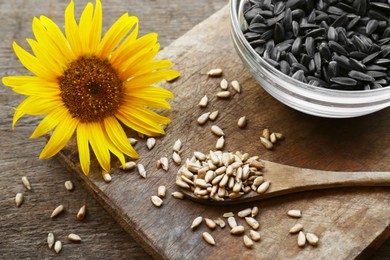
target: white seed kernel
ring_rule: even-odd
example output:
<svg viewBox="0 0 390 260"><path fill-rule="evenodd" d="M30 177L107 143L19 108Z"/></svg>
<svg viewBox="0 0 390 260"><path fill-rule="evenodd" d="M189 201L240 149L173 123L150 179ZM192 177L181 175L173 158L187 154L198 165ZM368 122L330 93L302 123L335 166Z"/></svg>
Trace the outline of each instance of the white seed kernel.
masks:
<svg viewBox="0 0 390 260"><path fill-rule="evenodd" d="M199 217L196 217L193 221L191 225L191 229L195 229L196 228L202 223L203 219L201 216L197 216Z"/></svg>
<svg viewBox="0 0 390 260"><path fill-rule="evenodd" d="M207 121L209 118L210 112L207 112L203 114L198 117L197 122L200 125L204 125Z"/></svg>
<svg viewBox="0 0 390 260"><path fill-rule="evenodd" d="M237 226L231 229L230 233L234 235L240 235L244 233L245 231L245 230L244 226L240 225Z"/></svg>
<svg viewBox="0 0 390 260"><path fill-rule="evenodd" d="M243 129L244 128L246 127L247 123L247 119L244 115L243 117L240 117L237 124L239 128Z"/></svg>
<svg viewBox="0 0 390 260"><path fill-rule="evenodd" d="M259 241L261 238L260 233L254 230L250 230L249 232L250 238L254 241Z"/></svg>
<svg viewBox="0 0 390 260"><path fill-rule="evenodd" d="M212 112L211 112L209 116L209 118L211 121L215 121L219 114L219 111L217 110Z"/></svg>
<svg viewBox="0 0 390 260"><path fill-rule="evenodd" d="M53 247L55 240L54 235L53 233L49 233L47 239L48 247L51 248Z"/></svg>
<svg viewBox="0 0 390 260"><path fill-rule="evenodd" d="M87 205L83 205L79 210L76 216L77 219L79 220L83 220L85 216L87 211L86 206Z"/></svg>
<svg viewBox="0 0 390 260"><path fill-rule="evenodd" d="M137 139L133 138L128 138L128 139L130 143L130 144L134 146L138 141Z"/></svg>
<svg viewBox="0 0 390 260"><path fill-rule="evenodd" d="M178 153L180 152L182 147L182 143L180 139L179 139L177 140L176 140L173 146L173 151Z"/></svg>
<svg viewBox="0 0 390 260"><path fill-rule="evenodd" d="M275 144L277 140L275 133L273 133L270 135L270 139L271 143Z"/></svg>
<svg viewBox="0 0 390 260"><path fill-rule="evenodd" d="M180 155L176 152L174 152L172 156L173 161L178 165L181 165L182 160Z"/></svg>
<svg viewBox="0 0 390 260"><path fill-rule="evenodd" d="M267 181L263 183L258 187L256 191L258 192L256 193L264 193L268 190L270 186L270 182L268 181Z"/></svg>
<svg viewBox="0 0 390 260"><path fill-rule="evenodd" d="M310 245L315 246L317 246L319 241L319 239L315 234L311 233L306 233L306 239Z"/></svg>
<svg viewBox="0 0 390 260"><path fill-rule="evenodd" d="M273 144L267 139L263 137L260 137L260 141L261 143L266 149L271 150L273 148Z"/></svg>
<svg viewBox="0 0 390 260"><path fill-rule="evenodd" d="M146 172L145 168L143 164L138 164L137 166L138 172L141 177L146 178Z"/></svg>
<svg viewBox="0 0 390 260"><path fill-rule="evenodd" d="M253 248L254 244L253 240L249 237L246 235L244 235L243 238L244 245L248 248Z"/></svg>
<svg viewBox="0 0 390 260"><path fill-rule="evenodd" d="M64 210L64 206L62 205L60 205L54 209L51 215L51 218L53 218L57 216Z"/></svg>
<svg viewBox="0 0 390 260"><path fill-rule="evenodd" d="M203 108L207 106L208 104L208 99L207 95L206 95L202 97L198 105Z"/></svg>
<svg viewBox="0 0 390 260"><path fill-rule="evenodd" d="M250 215L251 213L251 208L248 208L244 209L240 211L237 213L238 217L243 218L244 218Z"/></svg>
<svg viewBox="0 0 390 260"><path fill-rule="evenodd" d="M126 170L131 170L135 168L136 167L136 163L133 161L128 161L130 162L126 162L124 167L120 166L121 169Z"/></svg>
<svg viewBox="0 0 390 260"><path fill-rule="evenodd" d="M234 229L233 228L237 227L237 223L234 217L232 216L230 217L228 217L227 222L228 220L228 224L230 227L230 228Z"/></svg>
<svg viewBox="0 0 390 260"><path fill-rule="evenodd" d="M301 211L299 210L289 210L287 213L288 216L296 218L300 218L302 215Z"/></svg>
<svg viewBox="0 0 390 260"><path fill-rule="evenodd" d="M62 244L61 241L56 241L54 245L54 249L57 254L59 254L62 248Z"/></svg>
<svg viewBox="0 0 390 260"><path fill-rule="evenodd" d="M232 212L227 212L223 214L223 217L227 218L232 217L234 217L234 213Z"/></svg>
<svg viewBox="0 0 390 260"><path fill-rule="evenodd" d="M303 230L303 225L298 223L299 224L295 224L289 231L289 233L294 234L294 233L298 233L298 232Z"/></svg>
<svg viewBox="0 0 390 260"><path fill-rule="evenodd" d="M111 175L107 172L103 170L102 172L102 176L105 182L107 183L111 182L112 179Z"/></svg>
<svg viewBox="0 0 390 260"><path fill-rule="evenodd" d="M304 246L306 242L306 238L304 233L301 231L300 231L297 238L297 243L299 247L303 247Z"/></svg>
<svg viewBox="0 0 390 260"><path fill-rule="evenodd" d="M211 229L215 229L217 225L212 219L206 218L205 219L205 223L207 227Z"/></svg>
<svg viewBox="0 0 390 260"><path fill-rule="evenodd" d="M163 201L160 197L153 195L152 197L151 195L151 200L154 206L159 207L161 207L163 203Z"/></svg>
<svg viewBox="0 0 390 260"><path fill-rule="evenodd" d="M218 77L222 75L223 71L223 70L219 68L214 68L216 69L212 69L207 72L207 75L211 77Z"/></svg>
<svg viewBox="0 0 390 260"><path fill-rule="evenodd" d="M231 83L232 88L238 93L242 92L241 91L241 87L237 80L233 80Z"/></svg>
<svg viewBox="0 0 390 260"><path fill-rule="evenodd" d="M270 138L270 133L269 128L268 130L267 128L263 130L262 135L265 139L269 140Z"/></svg>
<svg viewBox="0 0 390 260"><path fill-rule="evenodd" d="M76 242L80 242L81 240L80 236L79 236L76 234L71 233L71 234L68 235L67 238L69 241Z"/></svg>
<svg viewBox="0 0 390 260"><path fill-rule="evenodd" d="M209 244L211 245L215 245L215 241L211 234L210 234L207 232L203 232L202 235L203 239Z"/></svg>
<svg viewBox="0 0 390 260"><path fill-rule="evenodd" d="M257 230L260 226L260 225L258 221L251 217L245 217L245 219L247 223L252 229Z"/></svg>
<svg viewBox="0 0 390 260"><path fill-rule="evenodd" d="M216 219L214 221L219 227L223 229L226 225L224 221L225 220L223 220L220 218Z"/></svg>
<svg viewBox="0 0 390 260"><path fill-rule="evenodd" d="M148 149L150 150L154 147L156 143L156 139L152 137L151 137L147 139L146 144Z"/></svg>
<svg viewBox="0 0 390 260"><path fill-rule="evenodd" d="M74 190L74 186L72 181L69 180L64 183L65 188L69 191L73 191Z"/></svg>
<svg viewBox="0 0 390 260"><path fill-rule="evenodd" d="M163 185L162 185L158 187L158 189L157 193L158 197L163 198L165 197L166 193L166 187Z"/></svg>
<svg viewBox="0 0 390 260"><path fill-rule="evenodd" d="M259 208L256 206L252 208L251 215L253 217L257 216L257 215L259 212Z"/></svg>
<svg viewBox="0 0 390 260"><path fill-rule="evenodd" d="M224 136L221 136L217 141L215 147L217 150L222 150L224 147L225 141Z"/></svg>
<svg viewBox="0 0 390 260"><path fill-rule="evenodd" d="M15 202L17 207L20 207L23 202L24 198L22 193L17 193L15 197Z"/></svg>
<svg viewBox="0 0 390 260"><path fill-rule="evenodd" d="M219 98L226 99L230 97L231 95L232 94L228 91L221 91L219 92L215 95Z"/></svg>
<svg viewBox="0 0 390 260"><path fill-rule="evenodd" d="M223 131L219 126L215 125L214 124L211 128L212 133L213 133L218 136L223 136L225 135Z"/></svg>
<svg viewBox="0 0 390 260"><path fill-rule="evenodd" d="M171 193L171 194L174 198L182 200L183 198L184 200L184 194L180 192L176 191L174 192Z"/></svg>
<svg viewBox="0 0 390 260"><path fill-rule="evenodd" d="M226 79L222 79L220 83L220 86L222 90L227 90L228 86L228 81Z"/></svg>
<svg viewBox="0 0 390 260"><path fill-rule="evenodd" d="M31 186L29 181L26 176L23 176L21 179L24 186L27 190L31 190Z"/></svg>

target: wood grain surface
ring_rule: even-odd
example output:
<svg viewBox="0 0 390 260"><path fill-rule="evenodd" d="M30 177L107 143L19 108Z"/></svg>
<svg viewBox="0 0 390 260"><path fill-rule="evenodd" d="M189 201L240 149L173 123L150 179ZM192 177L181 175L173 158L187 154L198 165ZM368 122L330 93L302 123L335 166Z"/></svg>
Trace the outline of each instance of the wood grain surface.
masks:
<svg viewBox="0 0 390 260"><path fill-rule="evenodd" d="M141 155L140 162L147 166L148 179L141 179L136 172L124 173L113 167L113 181L109 184L102 182L99 168L94 165L91 175L86 179L79 170L74 146L70 145L60 153L59 159L81 178L97 199L114 217L148 252L157 258L181 259L206 258L216 259L225 258L248 258L343 259L364 258L389 237L390 196L388 187L337 189L302 193L239 206L213 207L196 204L190 201L180 201L167 197L161 209L154 208L150 201L150 196L156 194L158 185L166 185L169 192L175 190L174 180L177 168L172 165L168 173L154 169L155 160L162 156L170 156L173 143L179 137L184 143L183 158L189 157L194 150L207 151L214 146L216 139L210 132L210 123L202 127L196 124L195 119L203 112L218 109L222 112L216 123L224 129L227 137L226 151L242 150L259 155L264 159L294 166L327 170L346 171L390 171L388 160L390 152L387 148L390 142L388 131L390 124L389 109L361 118L338 120L312 117L292 110L280 104L258 87L233 50L229 37L228 12L225 8L171 45L161 53L161 57L168 57L175 61L183 76L173 84L166 84L176 95L170 115L172 122L168 127L166 136L159 139L156 147L148 152L143 141L136 146ZM220 217L225 211L235 211L253 205L261 207L260 219L262 240L253 250L246 250L239 239L229 235L227 230L217 230L212 232L217 241L215 249L205 244L200 235L208 229L203 226L195 232L188 230L192 219L199 215L212 218ZM286 217L286 211L293 208L301 209L305 214L300 221L307 230L317 233L322 241L317 248L307 247L300 249L296 246L295 238L286 232L297 221ZM219 79L209 79L205 74L209 68L224 67L227 80L238 79L243 87L243 93L234 95L230 100L218 100L215 96ZM270 151L265 150L258 141L261 130L266 127L285 134L286 139ZM246 130L237 130L236 119L244 114L251 120ZM206 92L212 100L208 108L201 110L195 106Z"/></svg>
<svg viewBox="0 0 390 260"><path fill-rule="evenodd" d="M27 116L19 121L14 131L10 130L14 109L24 98L1 85L0 90L0 218L0 259L47 259L58 257L55 252L47 247L46 240L48 232L52 232L64 243L60 258L77 259L149 259L150 257L114 220L81 185L77 178L58 163L56 159L39 160L38 156L45 143L44 138L34 140L28 139L41 119ZM140 33L144 34L153 31L158 32L160 44L164 47L226 4L226 0L201 0L193 1L171 0L142 0L102 0L103 8L103 25L105 30L126 11L140 18ZM51 18L59 25L63 27L63 13L69 2L68 0L23 0L12 1L0 0L0 76L9 75L21 75L27 73L13 53L12 42L16 41L26 48L25 38L32 38L31 23L34 16L46 15ZM49 218L52 210L59 204L63 204L66 210L59 218L53 220ZM84 222L77 221L75 215L82 204L87 204L88 212ZM66 237L71 231L82 236L83 242L76 244L68 242ZM21 208L16 208L14 201L17 192L24 192L25 200ZM25 191L20 180L23 175L28 177L32 186L32 192ZM65 190L63 183L67 180L72 180L77 188L72 193ZM88 0L75 0L76 13L80 14Z"/></svg>

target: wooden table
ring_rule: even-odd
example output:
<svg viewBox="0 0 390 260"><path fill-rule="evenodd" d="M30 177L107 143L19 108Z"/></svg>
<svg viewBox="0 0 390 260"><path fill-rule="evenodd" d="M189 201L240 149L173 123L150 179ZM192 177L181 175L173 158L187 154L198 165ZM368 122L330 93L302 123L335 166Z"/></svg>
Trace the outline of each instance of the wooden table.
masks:
<svg viewBox="0 0 390 260"><path fill-rule="evenodd" d="M2 87L0 93L1 130L0 139L2 146L0 153L0 161L2 176L0 180L0 233L2 238L0 242L0 255L5 258L45 258L54 257L55 253L46 246L47 233L53 232L57 238L64 242L61 257L95 259L147 259L148 255L132 239L99 205L83 188L79 182L54 159L40 161L37 158L44 144L45 139L31 140L27 138L39 122L39 118L27 117L21 119L18 123L15 132L11 130L13 109L24 98L15 94L9 89ZM159 33L162 46L166 46L193 26L224 6L227 1L215 0L181 1L177 0L143 1L112 1L103 1L104 25L105 30L124 12L139 15L141 33L155 31ZM24 38L32 37L31 28L32 16L47 15L59 24L63 24L63 11L68 3L67 1L40 1L32 0L21 3L1 0L0 5L0 24L1 28L0 43L1 75L24 74L25 70L16 59L11 48L13 39L25 47ZM390 239L374 254L373 259L390 258ZM53 220L49 218L51 212L58 204L64 204L67 210L61 218ZM83 234L83 242L76 246L70 246L65 237L70 233ZM88 208L88 214L83 223L77 220L74 215L84 203ZM33 188L32 192L24 192L20 179L24 175L29 177ZM21 208L15 208L14 198L17 191L25 193L25 201ZM66 191L63 184L67 180L72 180L76 186L75 192ZM76 1L76 12L78 15L87 1Z"/></svg>

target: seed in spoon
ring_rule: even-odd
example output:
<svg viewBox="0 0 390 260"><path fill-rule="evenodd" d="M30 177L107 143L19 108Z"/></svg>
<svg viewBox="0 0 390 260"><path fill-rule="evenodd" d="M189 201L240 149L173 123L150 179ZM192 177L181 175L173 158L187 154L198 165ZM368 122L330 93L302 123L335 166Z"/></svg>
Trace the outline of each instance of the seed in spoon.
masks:
<svg viewBox="0 0 390 260"><path fill-rule="evenodd" d="M271 182L267 181L263 183L257 188L256 192L262 194L260 193L265 193L269 188L270 187L270 183Z"/></svg>

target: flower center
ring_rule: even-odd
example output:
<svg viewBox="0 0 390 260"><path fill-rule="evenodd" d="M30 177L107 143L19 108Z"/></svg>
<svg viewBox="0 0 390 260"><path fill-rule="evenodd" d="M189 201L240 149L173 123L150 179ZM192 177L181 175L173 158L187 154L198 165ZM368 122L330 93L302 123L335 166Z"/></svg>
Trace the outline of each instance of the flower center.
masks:
<svg viewBox="0 0 390 260"><path fill-rule="evenodd" d="M61 96L67 108L73 116L79 118L81 122L91 122L100 121L106 117L111 116L116 112L122 101L122 82L116 72L108 61L95 57L81 57L71 63L63 75L59 79L59 83L61 91Z"/></svg>

